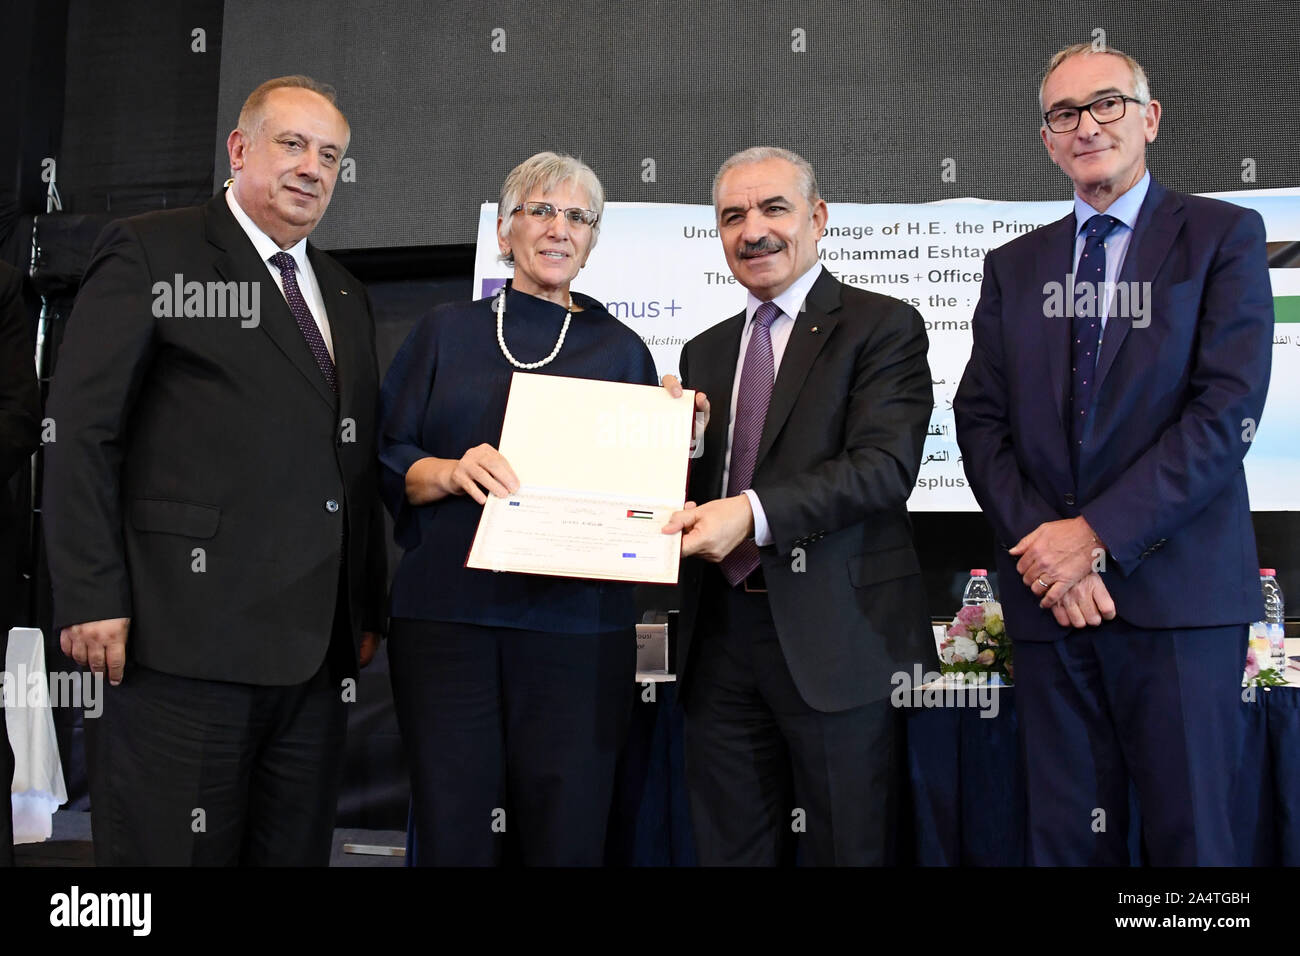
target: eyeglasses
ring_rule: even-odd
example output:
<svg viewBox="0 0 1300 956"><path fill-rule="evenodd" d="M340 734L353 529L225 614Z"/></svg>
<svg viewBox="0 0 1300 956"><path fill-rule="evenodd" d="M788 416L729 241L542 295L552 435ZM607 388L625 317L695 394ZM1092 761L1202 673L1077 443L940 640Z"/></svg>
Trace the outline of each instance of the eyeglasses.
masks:
<svg viewBox="0 0 1300 956"><path fill-rule="evenodd" d="M1143 103L1134 97L1118 95L1110 95L1081 106L1064 107L1048 111L1044 115L1045 123L1052 132L1061 133L1074 131L1079 125L1083 111L1087 111L1098 124L1114 123L1125 115L1127 102Z"/></svg>
<svg viewBox="0 0 1300 956"><path fill-rule="evenodd" d="M522 210L530 217L539 222L549 222L557 215L563 215L570 225L592 227L599 221L599 215L593 211L578 207L572 207L564 209L557 209L553 204L542 202L525 202L513 208L512 215Z"/></svg>

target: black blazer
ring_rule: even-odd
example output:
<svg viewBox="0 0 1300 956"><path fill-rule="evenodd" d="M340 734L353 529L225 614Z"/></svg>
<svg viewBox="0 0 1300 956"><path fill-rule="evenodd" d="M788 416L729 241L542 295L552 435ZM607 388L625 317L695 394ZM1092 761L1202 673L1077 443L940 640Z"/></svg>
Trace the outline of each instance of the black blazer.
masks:
<svg viewBox="0 0 1300 956"><path fill-rule="evenodd" d="M16 566L17 551L23 536L24 508L15 509L9 490L9 482L29 460L39 443L40 403L35 367L35 349L33 328L23 307L21 274L6 263L0 261L0 650L4 645L4 638L12 624L18 586Z"/></svg>
<svg viewBox="0 0 1300 956"><path fill-rule="evenodd" d="M933 400L924 323L918 311L897 299L845 286L824 270L808 293L805 311L797 317L778 371L761 441L752 487L762 503L775 543L759 549L771 610L785 658L800 694L812 708L831 713L889 697L892 675L918 662L933 668L937 660L906 503L916 481ZM745 316L743 312L701 333L684 347L680 364L684 383L709 395L714 411L690 479L690 499L700 503L720 497L731 395ZM690 648L698 610L703 561L689 558L683 564L682 608L677 661L682 696L690 692Z"/></svg>
<svg viewBox="0 0 1300 956"><path fill-rule="evenodd" d="M266 265L219 195L203 206L140 216L111 223L99 237L63 341L49 403L57 438L47 449L44 505L56 627L115 617L132 618L127 647L129 661L176 675L263 685L293 684L310 678L325 658L339 600L357 645L361 630L382 630L384 562L377 490L375 431L378 379L373 320L364 287L326 254L308 246L332 332L340 392L332 394ZM251 283L258 288L258 324L235 317L167 317L160 299L177 280L189 283ZM338 595L342 561L348 588Z"/></svg>

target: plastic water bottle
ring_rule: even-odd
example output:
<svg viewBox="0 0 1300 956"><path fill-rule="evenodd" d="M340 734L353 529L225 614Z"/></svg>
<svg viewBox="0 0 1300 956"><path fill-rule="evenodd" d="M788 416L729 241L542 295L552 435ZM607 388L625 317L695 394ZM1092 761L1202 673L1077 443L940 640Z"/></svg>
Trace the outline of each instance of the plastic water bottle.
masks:
<svg viewBox="0 0 1300 956"><path fill-rule="evenodd" d="M995 600L986 569L971 569L970 573L971 577L965 587L962 600L963 606L972 606Z"/></svg>
<svg viewBox="0 0 1300 956"><path fill-rule="evenodd" d="M1260 573L1265 606L1264 626L1269 641L1271 664L1279 673L1284 674L1287 665L1285 647L1284 610L1283 594L1277 581L1275 569L1261 568Z"/></svg>

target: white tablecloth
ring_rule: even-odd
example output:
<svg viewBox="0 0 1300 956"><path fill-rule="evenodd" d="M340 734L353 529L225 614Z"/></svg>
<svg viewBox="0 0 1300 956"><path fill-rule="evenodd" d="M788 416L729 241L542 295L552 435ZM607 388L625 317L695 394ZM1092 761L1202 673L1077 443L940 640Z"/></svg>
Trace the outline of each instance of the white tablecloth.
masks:
<svg viewBox="0 0 1300 956"><path fill-rule="evenodd" d="M42 842L52 834L52 813L68 800L57 743L50 697L50 683L46 672L43 636L39 629L14 627L9 634L3 686L7 732L15 758L15 770L11 790L15 844Z"/></svg>

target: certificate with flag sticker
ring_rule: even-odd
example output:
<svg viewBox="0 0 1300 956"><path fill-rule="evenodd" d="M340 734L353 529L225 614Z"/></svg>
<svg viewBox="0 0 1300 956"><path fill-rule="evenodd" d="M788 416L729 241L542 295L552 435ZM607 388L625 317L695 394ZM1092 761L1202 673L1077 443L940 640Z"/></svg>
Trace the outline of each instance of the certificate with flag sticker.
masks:
<svg viewBox="0 0 1300 956"><path fill-rule="evenodd" d="M466 566L488 570L622 581L672 584L677 583L681 534L665 535L660 531L673 512L684 507L694 414L694 391L686 390L675 400L663 388L518 372L514 373L499 448L520 481L519 491L503 499L489 493Z"/></svg>

